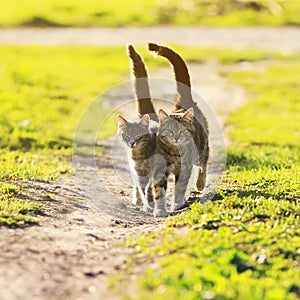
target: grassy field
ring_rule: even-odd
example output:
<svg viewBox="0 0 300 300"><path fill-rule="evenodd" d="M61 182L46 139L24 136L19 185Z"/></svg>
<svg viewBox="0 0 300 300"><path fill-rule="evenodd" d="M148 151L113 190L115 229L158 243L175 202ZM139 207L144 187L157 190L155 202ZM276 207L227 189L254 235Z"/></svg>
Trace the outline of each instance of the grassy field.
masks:
<svg viewBox="0 0 300 300"><path fill-rule="evenodd" d="M0 21L0 26L4 27L19 26L110 26L114 27L123 26L160 25L158 24L217 26L239 26L244 25L248 26L265 25L281 26L282 25L300 25L300 3L296 0L258 0L254 1L242 0L237 1L229 0L216 0L212 1L202 0L193 0L177 1L173 0L159 1L158 0L133 2L129 0L107 1L81 0L47 0L43 1L33 0L24 1L18 0L5 0L1 2Z"/></svg>
<svg viewBox="0 0 300 300"><path fill-rule="evenodd" d="M40 207L35 203L18 199L21 184L16 185L16 182L27 180L53 180L61 174L72 172L70 162L73 133L84 109L93 98L114 84L118 83L124 79L129 79L129 65L124 48L70 47L0 47L0 103L1 107L0 116L0 178L1 182L0 215L0 225L21 226L39 222L33 215ZM282 59L283 56L272 52L245 50L235 51L227 49L196 49L176 47L189 62L200 62L215 59L224 64L239 62L244 60L255 61L270 59ZM165 60L155 60L146 51L144 46L137 49L144 55L147 65L153 68L159 64L166 63ZM105 135L111 135L116 129L112 125ZM107 110L103 109L98 119L106 117Z"/></svg>
<svg viewBox="0 0 300 300"><path fill-rule="evenodd" d="M247 60L256 61L273 58L279 61L264 72L244 71L234 72L223 75L246 88L253 100L243 108L230 116L227 124L234 128L229 132L233 143L228 150L228 165L226 175L218 192L218 200L204 204L194 204L186 214L167 220L167 229L156 234L144 235L135 240L128 241L128 246L138 247L138 255L151 255L161 266L157 269L149 269L139 278L136 299L295 299L300 296L299 278L300 264L299 187L300 127L298 119L300 109L298 76L300 69L300 56L287 57L274 53L246 50L240 51L209 49L185 49L176 47L190 61L204 61L213 57L222 63L233 63ZM71 173L70 159L73 133L83 110L96 95L125 78L129 78L128 63L124 48L46 47L0 47L0 102L1 106L0 117L0 225L23 226L39 223L35 213L43 209L39 204L18 198L23 180L51 180L63 173ZM141 49L148 65L155 67L159 60L154 60ZM130 272L136 258L132 257L128 263Z"/></svg>
<svg viewBox="0 0 300 300"><path fill-rule="evenodd" d="M137 249L137 258L131 257L128 263L128 273L134 272L135 258L139 262L145 254L157 263L159 267L149 269L139 277L137 284L131 283L130 290L136 290L136 296L129 296L125 299L260 299L299 299L300 295L300 174L300 126L299 119L300 109L299 88L300 56L292 63L283 61L268 68L265 72L245 71L234 72L228 75L230 79L246 88L252 101L231 115L227 122L232 128L230 132L232 143L228 150L227 170L217 196L218 200L204 204L195 203L187 213L167 220L167 229L154 234L147 234L135 239L128 241L128 245Z"/></svg>
<svg viewBox="0 0 300 300"><path fill-rule="evenodd" d="M128 62L124 48L96 48L52 47L0 47L0 110L0 181L0 225L21 226L38 222L38 219L30 216L39 208L37 204L18 199L19 188L14 183L21 180L51 180L63 173L71 173L71 165L68 161L72 153L72 142L74 131L84 109L93 98L110 86L121 81L128 72ZM104 118L107 112L104 108L98 119ZM110 134L116 129L112 126Z"/></svg>

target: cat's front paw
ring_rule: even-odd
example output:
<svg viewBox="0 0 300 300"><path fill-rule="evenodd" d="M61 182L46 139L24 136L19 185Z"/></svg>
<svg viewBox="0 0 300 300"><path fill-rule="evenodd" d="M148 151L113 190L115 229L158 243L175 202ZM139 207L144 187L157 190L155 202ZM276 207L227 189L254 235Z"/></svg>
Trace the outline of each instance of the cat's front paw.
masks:
<svg viewBox="0 0 300 300"><path fill-rule="evenodd" d="M152 210L152 207L150 205L146 204L147 205L144 204L142 208L142 211L145 212Z"/></svg>
<svg viewBox="0 0 300 300"><path fill-rule="evenodd" d="M185 198L182 198L174 200L174 203L172 200L171 207L171 211L174 212L174 211L182 209L184 206L185 208Z"/></svg>
<svg viewBox="0 0 300 300"><path fill-rule="evenodd" d="M155 208L153 212L153 216L156 217L165 217L167 216L167 212L166 209L159 208Z"/></svg>

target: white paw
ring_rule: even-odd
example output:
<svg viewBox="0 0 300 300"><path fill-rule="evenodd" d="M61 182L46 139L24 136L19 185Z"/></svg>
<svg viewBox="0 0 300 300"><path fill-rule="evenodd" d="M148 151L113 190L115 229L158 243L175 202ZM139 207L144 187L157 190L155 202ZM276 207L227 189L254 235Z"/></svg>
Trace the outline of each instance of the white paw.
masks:
<svg viewBox="0 0 300 300"><path fill-rule="evenodd" d="M131 203L134 205L136 205L138 200L137 197L137 189L134 185L132 188L132 199Z"/></svg>
<svg viewBox="0 0 300 300"><path fill-rule="evenodd" d="M134 205L138 204L137 203L137 198L135 194L135 192L132 196L132 200L131 203Z"/></svg>

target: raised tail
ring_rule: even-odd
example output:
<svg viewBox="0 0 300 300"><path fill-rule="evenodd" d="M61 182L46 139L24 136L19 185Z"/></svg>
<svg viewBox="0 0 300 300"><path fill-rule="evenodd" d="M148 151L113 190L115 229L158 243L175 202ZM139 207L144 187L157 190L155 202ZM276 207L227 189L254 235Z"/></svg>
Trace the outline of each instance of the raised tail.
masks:
<svg viewBox="0 0 300 300"><path fill-rule="evenodd" d="M170 48L152 43L148 43L148 50L155 53L157 55L162 56L168 59L172 65L174 73L177 86L177 98L175 104L174 111L177 111L183 109L185 110L191 107L196 106L192 98L191 89L191 83L189 73L186 64L179 54L178 54Z"/></svg>
<svg viewBox="0 0 300 300"><path fill-rule="evenodd" d="M139 117L141 117L146 114L149 114L150 118L155 121L159 121L153 105L151 98L148 80L148 74L143 60L141 56L139 55L131 44L127 44L127 53L131 61L131 66L132 74L134 78L134 88L136 97L137 105L137 110Z"/></svg>

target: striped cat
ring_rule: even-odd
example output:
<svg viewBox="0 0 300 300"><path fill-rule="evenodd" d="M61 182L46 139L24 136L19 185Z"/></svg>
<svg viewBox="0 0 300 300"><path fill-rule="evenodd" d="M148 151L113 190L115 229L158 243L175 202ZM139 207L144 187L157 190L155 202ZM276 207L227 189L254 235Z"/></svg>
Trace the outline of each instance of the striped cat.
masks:
<svg viewBox="0 0 300 300"><path fill-rule="evenodd" d="M137 204L138 201L142 200L143 206L143 210L152 209L149 205L148 201L153 201L152 191L150 182L151 178L150 158L154 155L156 142L156 135L158 124L158 118L153 106L151 99L148 81L148 75L142 57L137 53L132 45L127 45L127 52L131 62L131 71L134 78L134 88L137 106L137 110L139 117L139 121L132 121L126 120L122 115L117 115L118 133L121 140L125 146L128 154L128 160L132 177L133 185L132 200L132 204Z"/></svg>
<svg viewBox="0 0 300 300"><path fill-rule="evenodd" d="M168 177L172 174L175 174L175 185L173 210L178 210L184 206L186 189L193 169L193 165L199 166L198 176L196 186L199 191L203 190L205 186L207 164L209 152L208 137L208 125L205 117L192 98L190 78L187 67L183 59L174 51L166 47L151 43L148 43L148 50L168 59L172 65L175 76L177 87L177 96L173 111L169 116L164 110L159 110L159 121L160 123L156 139L156 147L155 151L157 160L154 162L153 173L153 189L155 205L153 214L157 217L162 217L167 215L166 206L166 193ZM167 165L162 168L162 161Z"/></svg>

